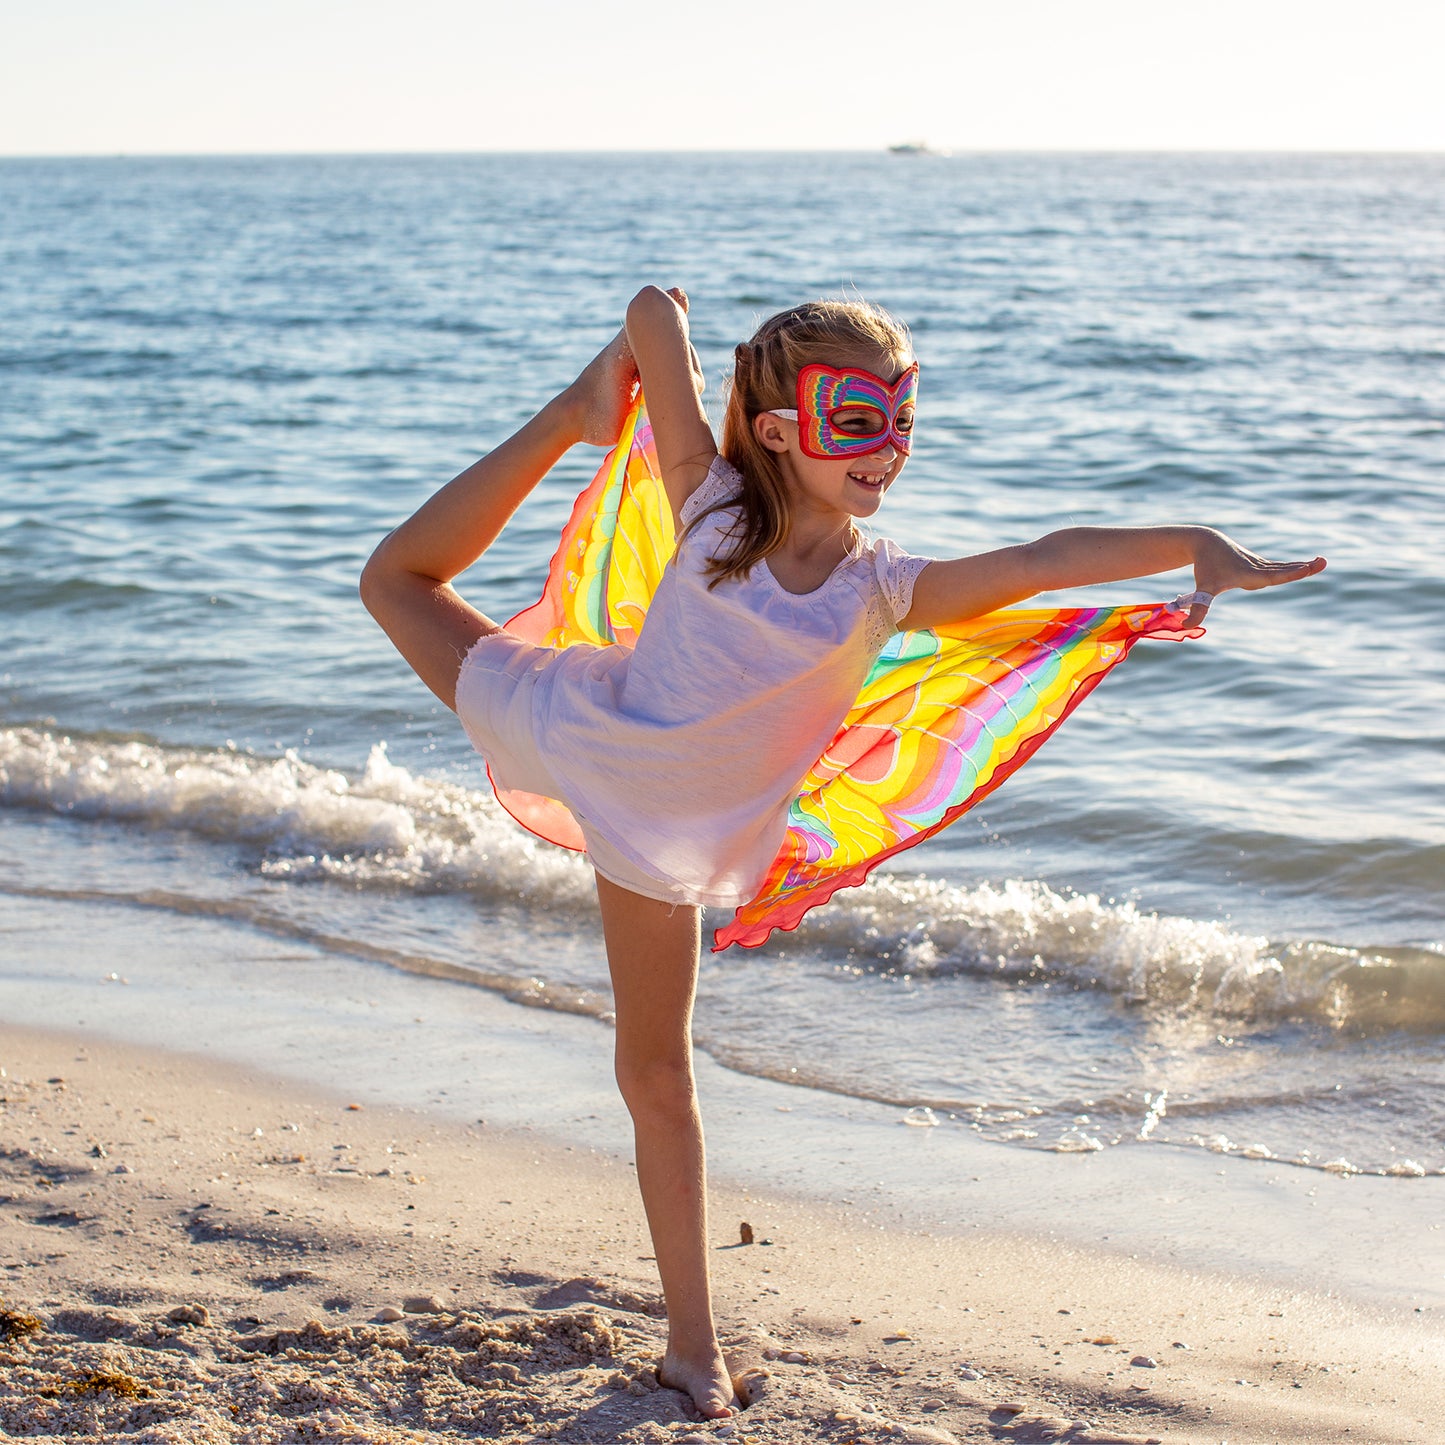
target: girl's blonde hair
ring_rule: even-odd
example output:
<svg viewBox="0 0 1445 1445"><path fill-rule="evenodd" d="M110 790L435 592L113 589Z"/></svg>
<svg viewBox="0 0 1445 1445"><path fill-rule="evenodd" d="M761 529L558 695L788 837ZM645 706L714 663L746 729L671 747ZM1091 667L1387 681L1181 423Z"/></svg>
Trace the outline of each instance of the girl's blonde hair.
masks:
<svg viewBox="0 0 1445 1445"><path fill-rule="evenodd" d="M808 302L766 319L751 339L735 348L735 369L727 397L720 454L742 474L741 497L719 505L740 507L742 521L732 531L730 548L710 561L711 587L730 577L740 577L783 545L790 532L791 512L785 479L776 458L758 439L752 423L760 413L796 406L796 380L804 366L815 363L839 366L855 363L874 369L882 358L901 367L912 362L912 345L906 329L883 309L865 301L823 300Z"/></svg>

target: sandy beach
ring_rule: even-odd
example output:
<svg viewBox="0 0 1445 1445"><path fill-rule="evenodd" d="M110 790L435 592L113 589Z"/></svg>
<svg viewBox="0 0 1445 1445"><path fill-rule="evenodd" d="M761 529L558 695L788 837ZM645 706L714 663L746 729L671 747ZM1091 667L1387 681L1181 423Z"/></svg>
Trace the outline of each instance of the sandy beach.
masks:
<svg viewBox="0 0 1445 1445"><path fill-rule="evenodd" d="M1037 1156L1054 1181L1051 1201L1016 1152L976 1143L953 1229L923 1227L875 1195L850 1205L772 1183L790 1103L737 1108L722 1070L702 1068L704 1105L718 1121L711 1236L721 1331L753 1403L731 1421L707 1424L651 1374L664 1340L659 1297L625 1146L620 1105L603 1096L608 1031L586 1019L566 1047L596 1087L574 1086L568 1119L546 1106L554 1081L535 1074L538 1127L522 1127L494 1080L551 1063L531 1012L478 991L368 965L369 1008L385 1015L392 989L414 1007L501 1010L472 1068L454 1068L450 1104L433 1076L448 1036L438 1018L435 1057L389 1058L372 1074L338 1060L334 1039L310 1023L312 1044L283 1066L292 1018L265 1029L264 953L296 960L299 948L255 935L243 962L204 957L237 931L141 910L15 899L6 901L0 1221L0 1287L4 1301L0 1429L20 1438L197 1442L537 1440L929 1441L1424 1442L1439 1440L1445 1336L1439 1307L1401 1285L1387 1219L1365 1245L1358 1187L1417 1188L1418 1239L1438 1242L1438 1181L1290 1180L1268 1205L1278 1223L1274 1272L1176 1264L1160 1249L1082 1243L1067 1181L1079 1160ZM1352 1274L1338 1239L1339 1278L1304 1248L1311 1203L1322 1189L1321 1236L1349 1215L1360 1258L1375 1265L1375 1290L1339 1288ZM1243 1193L1232 1211L1215 1199L1216 1245L1237 1231L1244 1261L1260 1225ZM1164 1164L1179 1196L1203 1189L1201 1167L1248 1163L1178 1157ZM791 1145L803 1182L812 1151L824 1186L831 1168L805 1119ZM185 992L166 976L168 952L210 969ZM1029 1228L1010 1227L1009 1178L1032 1200ZM773 1100L809 1094L758 1081L737 1081ZM125 923L152 941L147 958L127 947ZM492 1092L487 1124L457 1117ZM747 1130L758 1136L758 1178L747 1178ZM1423 1284L1438 1289L1434 1259L1420 1253ZM1036 1227L1045 1203L1059 1228Z"/></svg>
<svg viewBox="0 0 1445 1445"><path fill-rule="evenodd" d="M667 1440L700 1433L743 1441L915 1439L1429 1441L1438 1409L1437 1335L1323 1299L999 1239L973 1244L859 1227L829 1211L725 1189L714 1195L715 1271L732 1362L754 1380L755 1404L730 1424L698 1425L681 1395L656 1388L651 1370L662 1344L660 1305L627 1166L306 1091L208 1061L148 1054L71 1035L6 1030L4 1175L5 1369L0 1424L21 1438L132 1438L156 1441ZM736 1243L745 1218L756 1242Z"/></svg>

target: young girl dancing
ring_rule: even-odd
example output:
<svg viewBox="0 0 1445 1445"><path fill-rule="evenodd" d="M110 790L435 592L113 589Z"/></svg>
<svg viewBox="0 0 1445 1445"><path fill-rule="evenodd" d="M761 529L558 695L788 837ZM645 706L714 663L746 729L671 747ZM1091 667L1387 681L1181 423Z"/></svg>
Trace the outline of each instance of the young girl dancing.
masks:
<svg viewBox="0 0 1445 1445"><path fill-rule="evenodd" d="M624 331L518 433L456 477L379 545L362 576L363 601L422 680L461 718L499 787L565 803L593 863L615 1000L617 1081L634 1123L637 1172L667 1306L668 1344L658 1377L716 1419L740 1404L715 1334L707 1266L704 1143L692 1072L691 1017L700 951L699 905L738 907L756 894L783 839L791 800L836 733L879 653L894 632L953 626L1046 591L1194 567L1187 625L1196 626L1219 591L1270 587L1318 573L1325 561L1269 563L1207 527L1067 528L1030 543L954 560L920 558L859 532L901 473L911 449L918 370L906 332L883 311L861 302L811 302L770 318L737 350L719 450L700 402L704 379L689 340L686 296L648 286L629 304ZM573 444L616 442L640 380L679 542L632 646L537 647L461 599L450 582L485 553L527 494Z"/></svg>

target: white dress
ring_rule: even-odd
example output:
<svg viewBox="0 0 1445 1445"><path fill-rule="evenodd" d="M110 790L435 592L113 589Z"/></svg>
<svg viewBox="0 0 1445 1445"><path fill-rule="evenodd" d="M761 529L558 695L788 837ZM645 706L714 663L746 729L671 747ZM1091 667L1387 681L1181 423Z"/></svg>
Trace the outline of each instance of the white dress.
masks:
<svg viewBox="0 0 1445 1445"><path fill-rule="evenodd" d="M503 632L483 638L468 652L458 680L455 707L473 745L487 758L495 786L558 799L576 818L596 870L625 888L667 901L734 908L754 897L785 835L789 804L848 713L877 655L910 608L915 578L931 559L907 554L889 541L864 541L817 590L800 596L782 589L764 560L743 579L729 579L708 590L707 561L726 548L736 509L708 510L735 497L741 478L720 456L681 511L685 535L652 600L636 646L542 648Z"/></svg>

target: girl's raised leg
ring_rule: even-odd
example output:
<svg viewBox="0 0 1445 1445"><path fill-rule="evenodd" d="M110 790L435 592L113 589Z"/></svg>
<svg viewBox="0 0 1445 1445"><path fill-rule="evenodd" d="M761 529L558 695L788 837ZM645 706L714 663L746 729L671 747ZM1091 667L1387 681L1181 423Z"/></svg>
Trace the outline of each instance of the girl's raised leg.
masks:
<svg viewBox="0 0 1445 1445"><path fill-rule="evenodd" d="M712 1314L707 1256L704 1141L692 1070L691 1019L700 947L699 911L694 907L669 905L632 893L598 875L597 883L616 1010L616 1074L634 1124L637 1171L666 1302L669 1330L667 1350L659 1375L663 1384L688 1394L705 1417L718 1418L731 1414L739 1402L718 1343Z"/></svg>
<svg viewBox="0 0 1445 1445"><path fill-rule="evenodd" d="M417 674L448 707L453 706L461 660L480 637L500 629L496 622L458 595L451 582L487 551L517 508L562 455L578 441L609 445L616 439L636 384L637 371L624 337L620 332L571 384L515 434L452 480L379 544L363 572L360 589L364 603Z"/></svg>

